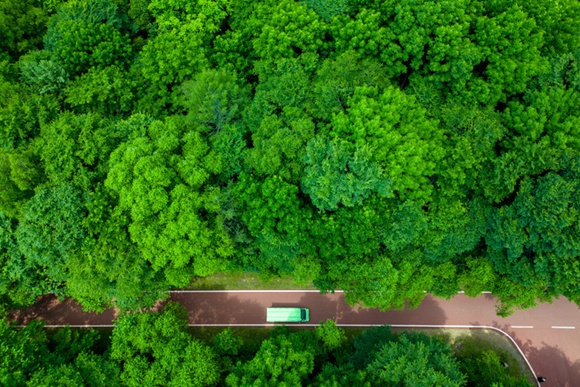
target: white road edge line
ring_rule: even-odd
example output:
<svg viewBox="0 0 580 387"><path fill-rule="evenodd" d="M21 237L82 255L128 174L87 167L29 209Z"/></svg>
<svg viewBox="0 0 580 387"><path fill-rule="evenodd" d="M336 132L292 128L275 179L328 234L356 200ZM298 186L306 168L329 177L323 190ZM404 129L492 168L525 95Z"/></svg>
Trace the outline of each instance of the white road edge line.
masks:
<svg viewBox="0 0 580 387"><path fill-rule="evenodd" d="M512 327L510 328L519 329L525 328L530 329L535 327L533 326L521 326L513 325L509 327Z"/></svg>
<svg viewBox="0 0 580 387"><path fill-rule="evenodd" d="M75 328L113 328L116 326L113 324L91 325L90 324L86 325L62 324L47 324L42 327L45 328L62 328L66 327ZM20 328L24 328L27 326L25 325L15 325L15 327Z"/></svg>
<svg viewBox="0 0 580 387"><path fill-rule="evenodd" d="M305 289L303 290L286 290L280 289L282 290L172 290L167 293L320 293L320 290ZM343 290L335 290L334 293L343 293Z"/></svg>
<svg viewBox="0 0 580 387"><path fill-rule="evenodd" d="M340 327L370 327L386 325L396 328L427 328L450 329L489 329L498 332L508 338L520 354L525 361L535 380L537 381L537 376L529 361L515 340L506 332L499 328L491 326L456 325L421 325L413 324L409 325L401 324L347 324L337 323L336 325ZM212 326L217 327L273 327L278 324L189 324L189 326L194 327ZM297 327L303 326L308 327L318 327L320 324L292 324L288 326ZM540 387L539 381L535 383Z"/></svg>
<svg viewBox="0 0 580 387"><path fill-rule="evenodd" d="M575 326L551 326L552 329L575 329Z"/></svg>
<svg viewBox="0 0 580 387"><path fill-rule="evenodd" d="M396 328L426 328L449 329L488 329L496 331L508 338L518 351L526 363L533 375L535 380L537 380L537 375L525 355L515 340L506 332L496 327L492 326L456 325L443 325L393 324L346 324L338 323L335 325L342 327L372 327L386 325ZM187 324L191 327L269 327L273 327L281 324L273 324L269 323L267 324ZM114 328L113 324L99 325L68 325L44 325L45 328L61 328L67 326L73 328ZM321 324L292 324L288 326L298 327L302 326L307 327L317 327ZM572 329L575 327L567 327L564 329ZM25 327L25 325L19 325L16 327ZM538 387L541 387L538 381L537 383Z"/></svg>
<svg viewBox="0 0 580 387"><path fill-rule="evenodd" d="M320 293L320 290L308 289L291 289L289 290L277 289L245 290L240 290L230 289L228 290L222 289L218 290L171 290L167 292L170 293L210 293L273 293ZM344 290L334 290L334 292L332 291L327 292L326 294L339 293L344 293ZM491 291L482 291L481 294L491 294ZM458 291L458 294L464 294L464 291ZM428 293L426 290L424 293Z"/></svg>

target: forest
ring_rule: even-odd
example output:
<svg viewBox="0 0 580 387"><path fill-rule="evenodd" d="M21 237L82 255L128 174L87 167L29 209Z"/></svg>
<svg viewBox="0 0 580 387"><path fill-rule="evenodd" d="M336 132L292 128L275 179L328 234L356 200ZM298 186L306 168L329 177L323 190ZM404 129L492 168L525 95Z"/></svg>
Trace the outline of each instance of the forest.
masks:
<svg viewBox="0 0 580 387"><path fill-rule="evenodd" d="M467 338L451 346L442 339L415 332L394 333L386 326L360 330L354 335L339 328L330 320L311 330L299 329L292 331L280 325L259 340L250 340L229 327L202 340L188 331L186 310L178 304L168 303L162 312L126 314L120 317L112 331L59 329L46 331L38 320L20 330L10 329L6 320L0 318L0 385L8 386L52 387L57 386L92 386L96 387L141 386L222 386L231 387L254 386L310 386L314 387L371 386L416 386L532 387L508 353L499 351Z"/></svg>
<svg viewBox="0 0 580 387"><path fill-rule="evenodd" d="M343 289L349 302L388 310L419 305L426 292L449 298L461 290L472 297L491 290L497 299L500 316L561 296L580 304L580 2L573 0L0 0L0 311L31 305L39 295L50 293L76 299L86 310L99 311L114 305L126 311L143 309L166 297L166 290L187 287L193 279L223 272L256 272L264 278L283 276L311 282L323 292ZM354 368L343 362L337 375L352 378L368 363L369 375L382 376L369 358ZM116 350L114 339L111 357L136 359L134 368L141 370L143 348ZM440 351L412 335L404 344ZM258 375L258 365L250 361L234 369ZM187 356L197 356L208 349L188 344ZM235 371L226 379L234 386L244 373ZM286 346L284 335L272 346ZM376 356L391 356L388 348ZM75 362L92 362L90 355Z"/></svg>

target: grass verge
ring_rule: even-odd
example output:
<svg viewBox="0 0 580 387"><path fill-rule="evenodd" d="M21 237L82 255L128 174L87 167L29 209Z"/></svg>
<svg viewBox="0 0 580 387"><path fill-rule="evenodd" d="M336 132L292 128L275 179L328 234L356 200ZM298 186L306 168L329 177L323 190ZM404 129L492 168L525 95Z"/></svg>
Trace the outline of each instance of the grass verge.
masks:
<svg viewBox="0 0 580 387"><path fill-rule="evenodd" d="M502 334L493 330L487 329L415 329L391 328L394 333L411 330L421 332L431 336L439 337L450 345L456 352L460 352L462 346L468 344L472 345L482 351L491 349L498 353L507 359L506 363L511 367L518 367L521 372L532 385L536 385L536 381L526 362L519 352L510 340Z"/></svg>
<svg viewBox="0 0 580 387"><path fill-rule="evenodd" d="M298 282L290 277L264 278L256 274L243 272L237 272L233 273L219 273L205 277L198 277L194 278L186 289L191 290L258 290L309 289L316 289L311 282Z"/></svg>

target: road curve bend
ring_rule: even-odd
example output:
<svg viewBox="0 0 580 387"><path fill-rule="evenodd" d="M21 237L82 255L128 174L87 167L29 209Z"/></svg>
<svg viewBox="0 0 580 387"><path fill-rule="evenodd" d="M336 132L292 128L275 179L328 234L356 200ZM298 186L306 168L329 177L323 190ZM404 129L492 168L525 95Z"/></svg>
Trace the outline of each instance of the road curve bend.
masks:
<svg viewBox="0 0 580 387"><path fill-rule="evenodd" d="M342 292L331 294L321 294L315 290L269 290L247 291L206 290L202 291L172 291L169 299L180 303L188 310L190 326L273 326L266 323L266 308L272 306L298 306L310 308L310 325L315 326L328 319L333 319L341 326L357 326L390 325L397 327L430 327L465 328L488 327L502 331L508 335L522 352L537 375L546 377L547 381L542 386L574 387L580 385L580 308L563 297L550 304L540 304L535 308L517 312L505 319L495 314L495 300L489 293L473 299L460 293L449 301L427 295L419 308L399 311L383 311L347 305ZM84 312L80 306L71 300L60 302L51 296L44 296L33 306L23 311L15 311L9 318L21 325L35 318L45 321L48 327L68 325L78 327L111 327L118 311L111 309L99 314Z"/></svg>

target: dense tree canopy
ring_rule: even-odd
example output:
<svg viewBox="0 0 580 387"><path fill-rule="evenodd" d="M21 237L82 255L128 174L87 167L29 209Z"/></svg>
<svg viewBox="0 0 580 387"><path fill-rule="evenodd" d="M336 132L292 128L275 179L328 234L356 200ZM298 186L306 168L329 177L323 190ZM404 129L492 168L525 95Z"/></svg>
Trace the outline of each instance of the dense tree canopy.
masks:
<svg viewBox="0 0 580 387"><path fill-rule="evenodd" d="M287 326L278 326L255 337L247 335L248 329L228 328L199 335L200 331L190 331L187 326L187 314L183 306L169 302L161 311L137 312L121 315L112 330L72 329L43 330L41 321L33 321L24 328L15 328L4 319L0 319L0 384L7 386L198 386L336 386L432 386L436 385L489 387L495 381L504 386L531 387L515 360L504 350L491 346L492 341L464 338L452 345L441 339L414 332L392 333L389 327L385 326L347 333L330 320L313 329L290 330Z"/></svg>
<svg viewBox="0 0 580 387"><path fill-rule="evenodd" d="M505 313L562 295L580 303L579 233L580 77L580 4L574 0L447 0L443 1L283 0L107 0L31 1L0 0L0 297L3 308L28 304L45 291L76 298L86 309L97 310L114 304L128 310L151 306L168 288L185 286L195 277L226 271L252 271L264 276L287 275L313 283L323 291L345 289L349 301L372 307L397 308L420 303L426 291L448 298L461 289L474 296L487 289L499 298L498 312ZM257 380L279 381L249 363L235 366ZM301 355L302 349L284 341L271 342L272 351L287 348ZM363 380L357 372L344 380ZM70 381L79 376L69 369Z"/></svg>

